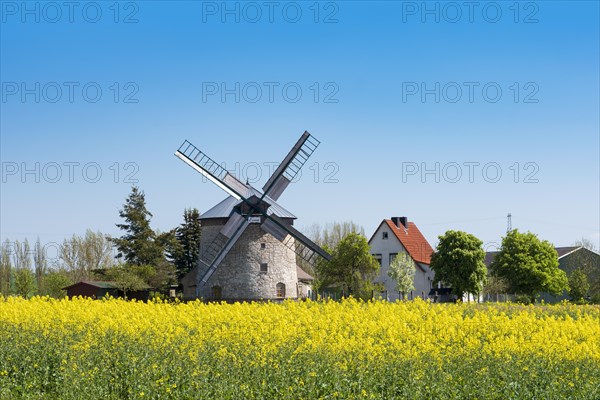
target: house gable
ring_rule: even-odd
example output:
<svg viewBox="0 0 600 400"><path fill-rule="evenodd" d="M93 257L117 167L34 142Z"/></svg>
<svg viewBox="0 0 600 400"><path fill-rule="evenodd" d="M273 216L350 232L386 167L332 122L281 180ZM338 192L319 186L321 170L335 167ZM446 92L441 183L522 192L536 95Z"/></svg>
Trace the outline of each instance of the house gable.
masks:
<svg viewBox="0 0 600 400"><path fill-rule="evenodd" d="M371 248L371 253L379 259L381 266L379 274L375 282L380 283L384 285L389 299L394 300L398 298L398 294L395 290L395 283L388 275L389 267L392 260L397 254L404 252L410 256L414 263L416 268L414 285L415 289L413 293L409 294L409 298L424 297L428 294L431 288L434 277L434 272L429 268L430 258L430 254L426 256L428 252L433 252L433 250L414 223L408 223L408 233L404 229L400 230L391 220L383 220L369 240L369 244Z"/></svg>
<svg viewBox="0 0 600 400"><path fill-rule="evenodd" d="M384 220L380 225L368 243L372 246L379 241L390 240L394 240L400 243L401 248L410 255L415 262L423 264L430 265L433 249L414 223L408 222L408 228L400 228L394 224L391 220ZM387 233L387 240L382 236Z"/></svg>
<svg viewBox="0 0 600 400"><path fill-rule="evenodd" d="M559 254L559 268L565 271L569 275L575 270L579 268L584 268L589 274L588 278L595 280L600 279L600 254L594 252L588 249L582 247L578 247L568 252L568 248L555 248Z"/></svg>

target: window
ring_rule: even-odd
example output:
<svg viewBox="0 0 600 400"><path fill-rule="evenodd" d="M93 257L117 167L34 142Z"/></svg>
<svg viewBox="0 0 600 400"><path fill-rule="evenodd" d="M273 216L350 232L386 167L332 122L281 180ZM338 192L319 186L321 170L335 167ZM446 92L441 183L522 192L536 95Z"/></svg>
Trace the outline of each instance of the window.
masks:
<svg viewBox="0 0 600 400"><path fill-rule="evenodd" d="M263 251L266 247L266 244L265 243L261 243L261 248Z"/></svg>
<svg viewBox="0 0 600 400"><path fill-rule="evenodd" d="M389 256L389 260L390 266L391 264L396 257L398 253L390 253Z"/></svg>
<svg viewBox="0 0 600 400"><path fill-rule="evenodd" d="M260 272L263 273L267 273L268 271L268 263L261 263L260 266Z"/></svg>
<svg viewBox="0 0 600 400"><path fill-rule="evenodd" d="M222 288L219 286L213 286L211 289L212 298L216 300L220 300L222 296Z"/></svg>
<svg viewBox="0 0 600 400"><path fill-rule="evenodd" d="M373 254L373 256L378 262L381 268L382 264L382 255L380 254Z"/></svg>
<svg viewBox="0 0 600 400"><path fill-rule="evenodd" d="M383 240L387 240L388 238L388 232L383 232Z"/></svg>
<svg viewBox="0 0 600 400"><path fill-rule="evenodd" d="M276 288L276 297L283 298L285 297L286 293L286 291L285 284L280 282L281 283L277 283Z"/></svg>

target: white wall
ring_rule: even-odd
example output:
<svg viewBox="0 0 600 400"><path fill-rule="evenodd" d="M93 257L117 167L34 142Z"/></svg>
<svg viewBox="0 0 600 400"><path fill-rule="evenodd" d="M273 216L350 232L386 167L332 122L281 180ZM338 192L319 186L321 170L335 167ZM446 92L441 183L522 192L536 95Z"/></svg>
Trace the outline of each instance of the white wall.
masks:
<svg viewBox="0 0 600 400"><path fill-rule="evenodd" d="M415 287L414 296L419 296L427 298L432 287L433 287L434 273L429 266L429 265L421 263L417 263L418 265L417 270L415 276ZM419 268L421 266L422 270Z"/></svg>
<svg viewBox="0 0 600 400"><path fill-rule="evenodd" d="M301 298L311 298L313 293L313 288L311 283L305 282L300 282L299 280L298 285L298 297Z"/></svg>
<svg viewBox="0 0 600 400"><path fill-rule="evenodd" d="M382 260L380 271L374 283L383 283L387 291L389 301L397 301L400 297L399 293L394 290L395 286L394 280L389 277L388 273L390 262L390 254L397 253L406 252L406 249L396 237L394 233L386 223L382 223L369 243L371 247L371 254L381 254ZM415 289L409 298L421 297L423 293L426 299L428 296L434 276L433 271L425 264L417 263L425 272L416 265L415 280L414 285ZM387 240L383 240L383 232L387 232L388 236Z"/></svg>

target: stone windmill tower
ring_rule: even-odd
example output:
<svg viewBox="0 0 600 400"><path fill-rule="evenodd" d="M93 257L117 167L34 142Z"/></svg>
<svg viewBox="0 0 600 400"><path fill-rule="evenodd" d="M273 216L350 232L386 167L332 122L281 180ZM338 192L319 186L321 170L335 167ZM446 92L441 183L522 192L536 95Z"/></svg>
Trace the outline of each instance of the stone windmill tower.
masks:
<svg viewBox="0 0 600 400"><path fill-rule="evenodd" d="M271 300L298 297L297 255L312 264L318 256L330 260L330 255L292 226L296 216L275 203L321 142L305 132L264 186L262 192L248 184L244 184L217 163L186 140L175 154L180 159L213 182L228 194L227 198L202 215L202 233L199 265L182 279L185 299L202 298L209 300Z"/></svg>

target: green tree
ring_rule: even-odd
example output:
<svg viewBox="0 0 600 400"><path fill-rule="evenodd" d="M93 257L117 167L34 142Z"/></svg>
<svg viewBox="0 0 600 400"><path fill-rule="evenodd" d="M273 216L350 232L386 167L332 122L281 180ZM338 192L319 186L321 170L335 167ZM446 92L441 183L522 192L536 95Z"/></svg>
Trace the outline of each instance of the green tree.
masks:
<svg viewBox="0 0 600 400"><path fill-rule="evenodd" d="M152 277L147 280L148 285L155 289L167 290L170 285L178 282L175 264L168 259L169 249L173 249L174 246L178 246L178 242L176 236L176 230L175 229L162 233L157 233L157 243L164 249L163 252L164 256L153 265L155 273Z"/></svg>
<svg viewBox="0 0 600 400"><path fill-rule="evenodd" d="M489 273L486 282L483 289L483 292L488 295L496 295L506 293L509 287L508 281L504 278L500 277L490 274Z"/></svg>
<svg viewBox="0 0 600 400"><path fill-rule="evenodd" d="M558 255L552 244L547 241L542 241L532 232L522 233L515 229L511 231L503 238L501 248L491 265L492 274L505 278L509 284L509 291L522 295L529 296L530 300L534 301L537 294L541 292L546 292L558 295L569 286L565 272L559 269Z"/></svg>
<svg viewBox="0 0 600 400"><path fill-rule="evenodd" d="M407 293L415 289L414 285L414 281L416 270L414 261L406 252L402 252L395 257L390 265L388 272L388 276L396 282L395 291L399 292L402 296L403 300Z"/></svg>
<svg viewBox="0 0 600 400"><path fill-rule="evenodd" d="M343 238L333 250L332 259L327 263L323 263L319 268L318 274L322 287L333 285L339 285L344 295L351 295L358 298L369 299L372 295L371 291L373 286L372 281L376 277L379 270L379 264L375 258L370 254L370 247L366 238L359 234L352 232Z"/></svg>
<svg viewBox="0 0 600 400"><path fill-rule="evenodd" d="M25 298L28 298L35 293L35 277L33 273L30 269L26 268L20 268L15 271L14 276L14 284L15 294L16 294Z"/></svg>
<svg viewBox="0 0 600 400"><path fill-rule="evenodd" d="M157 264L153 266L154 272L152 276L146 277L145 282L152 288L158 290L167 291L170 285L178 282L175 268L174 264L166 260L160 260Z"/></svg>
<svg viewBox="0 0 600 400"><path fill-rule="evenodd" d="M435 278L434 283L443 282L451 287L454 294L460 299L467 293L479 295L482 291L486 281L487 270L484 263L485 253L482 247L483 242L473 235L465 232L449 230L443 235L439 237L439 243L437 247L437 251L432 255L431 262L431 268L435 273Z"/></svg>
<svg viewBox="0 0 600 400"><path fill-rule="evenodd" d="M31 250L29 242L26 238L23 242L15 241L13 249L14 274L14 292L18 295L27 298L35 293L35 277L31 269L31 265L32 261L31 256Z"/></svg>
<svg viewBox="0 0 600 400"><path fill-rule="evenodd" d="M73 282L70 277L70 275L67 271L63 269L57 270L51 270L46 273L43 277L43 282L41 294L60 299L66 297L66 291L62 289L72 284Z"/></svg>
<svg viewBox="0 0 600 400"><path fill-rule="evenodd" d="M162 260L155 265L121 265L120 267L137 276L142 279L146 286L155 289L161 289L166 290L170 284L176 282L174 265L166 260Z"/></svg>
<svg viewBox="0 0 600 400"><path fill-rule="evenodd" d="M580 302L584 300L588 293L590 286L587 276L581 267L572 272L569 278L569 295L573 301Z"/></svg>
<svg viewBox="0 0 600 400"><path fill-rule="evenodd" d="M351 221L345 221L343 222L333 222L322 225L316 223L305 229L308 237L315 243L331 254L334 248L338 245L341 240L351 233L356 233L365 236L365 232L363 227ZM297 262L301 269L318 279L316 268L315 266L298 256L297 258Z"/></svg>
<svg viewBox="0 0 600 400"><path fill-rule="evenodd" d="M35 277L38 294L43 292L43 278L47 271L47 260L45 250L41 244L39 237L38 236L34 249L34 259Z"/></svg>
<svg viewBox="0 0 600 400"><path fill-rule="evenodd" d="M0 295L8 296L11 291L11 287L12 265L11 258L12 244L7 238L0 250Z"/></svg>
<svg viewBox="0 0 600 400"><path fill-rule="evenodd" d="M23 243L15 240L12 253L14 265L15 269L31 269L31 250L29 242L26 238Z"/></svg>
<svg viewBox="0 0 600 400"><path fill-rule="evenodd" d="M135 268L140 266L134 266L130 268L126 265L119 265L109 269L106 274L117 287L118 289L122 291L125 299L127 299L127 292L142 290L148 288L148 286L144 280L135 272Z"/></svg>
<svg viewBox="0 0 600 400"><path fill-rule="evenodd" d="M313 288L317 293L322 290L326 287L324 280L328 266L328 261L321 257L318 257L313 265L308 271L305 269L303 270L313 274L314 279L312 285L313 283ZM326 245L320 247L328 253L330 254L334 251ZM304 264L299 266L303 269Z"/></svg>
<svg viewBox="0 0 600 400"><path fill-rule="evenodd" d="M200 253L201 226L200 221L200 214L197 209L193 208L184 210L184 221L180 226L175 229L175 240L167 243L167 249L169 257L173 260L178 278L182 278L190 271L196 267L199 261Z"/></svg>
<svg viewBox="0 0 600 400"><path fill-rule="evenodd" d="M118 251L117 258L124 258L126 264L141 265L154 265L164 258L164 246L157 240L157 236L150 226L150 219L153 215L146 209L145 194L134 186L123 207L119 213L120 217L124 219L123 223L117 225L117 227L125 232L120 238L112 238L110 239L116 247Z"/></svg>
<svg viewBox="0 0 600 400"><path fill-rule="evenodd" d="M582 269L582 271L586 276L590 286L589 290L591 297L600 300L600 256L597 251L595 244L590 239L582 238L574 243L575 246L582 247L583 249L577 251L560 261L561 267L568 275L577 269Z"/></svg>

